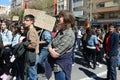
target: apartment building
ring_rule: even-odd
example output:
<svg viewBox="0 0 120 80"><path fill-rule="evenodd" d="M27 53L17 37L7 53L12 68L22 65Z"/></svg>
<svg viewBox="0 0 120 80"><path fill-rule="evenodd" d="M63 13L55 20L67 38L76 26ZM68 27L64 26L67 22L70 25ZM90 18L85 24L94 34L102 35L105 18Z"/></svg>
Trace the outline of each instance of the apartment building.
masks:
<svg viewBox="0 0 120 80"><path fill-rule="evenodd" d="M23 9L28 8L30 4L31 4L35 1L33 0L12 0L11 3L11 12L18 12Z"/></svg>
<svg viewBox="0 0 120 80"><path fill-rule="evenodd" d="M72 10L75 16L77 17L86 18L86 0L72 0L71 3L72 1L71 5L72 3Z"/></svg>
<svg viewBox="0 0 120 80"><path fill-rule="evenodd" d="M9 17L10 11L10 6L8 6L0 5L0 19L5 19Z"/></svg>
<svg viewBox="0 0 120 80"><path fill-rule="evenodd" d="M119 16L120 12L120 5L119 7L118 3L114 3L113 0L93 0L93 9L92 10L94 21L92 22L105 24L112 23L119 23L120 21L120 14Z"/></svg>
<svg viewBox="0 0 120 80"><path fill-rule="evenodd" d="M7 15L9 14L10 10L10 6L8 6L0 5L0 15L4 14Z"/></svg>
<svg viewBox="0 0 120 80"><path fill-rule="evenodd" d="M85 17L86 13L86 0L57 0L57 12L58 14L60 10L67 10L65 9L72 11L76 17Z"/></svg>
<svg viewBox="0 0 120 80"><path fill-rule="evenodd" d="M69 10L69 1L71 0L57 0L57 15L60 11L61 10Z"/></svg>
<svg viewBox="0 0 120 80"><path fill-rule="evenodd" d="M87 0L71 0L71 7L72 5L71 9L76 18L78 26L79 25L84 25L87 18L88 18L87 13L87 7L86 9Z"/></svg>
<svg viewBox="0 0 120 80"><path fill-rule="evenodd" d="M77 20L77 24L79 23L79 24L84 24L85 20L87 18L87 16L86 17L87 13L86 13L86 2L87 0L57 0L57 15L59 13L60 10L66 10L66 9L72 11ZM81 22L81 23L80 23Z"/></svg>
<svg viewBox="0 0 120 80"><path fill-rule="evenodd" d="M11 3L11 12L19 12L23 6L23 0L12 0Z"/></svg>

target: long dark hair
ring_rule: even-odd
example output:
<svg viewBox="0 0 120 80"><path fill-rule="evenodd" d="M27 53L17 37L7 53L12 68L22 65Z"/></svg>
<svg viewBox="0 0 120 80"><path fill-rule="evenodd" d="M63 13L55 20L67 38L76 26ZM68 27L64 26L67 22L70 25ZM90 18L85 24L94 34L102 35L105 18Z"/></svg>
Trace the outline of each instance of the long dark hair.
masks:
<svg viewBox="0 0 120 80"><path fill-rule="evenodd" d="M92 35L96 35L94 34L96 33L94 29L90 28L89 27L86 31L87 35L87 40L89 40Z"/></svg>
<svg viewBox="0 0 120 80"><path fill-rule="evenodd" d="M20 25L17 23L12 26L15 30L15 33L13 35L17 34L18 32L20 35Z"/></svg>

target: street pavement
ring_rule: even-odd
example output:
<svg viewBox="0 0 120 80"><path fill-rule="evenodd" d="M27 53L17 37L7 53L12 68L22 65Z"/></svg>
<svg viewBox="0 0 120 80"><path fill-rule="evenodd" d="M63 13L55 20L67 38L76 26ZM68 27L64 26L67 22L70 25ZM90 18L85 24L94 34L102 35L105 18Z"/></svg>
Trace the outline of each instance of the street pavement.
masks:
<svg viewBox="0 0 120 80"><path fill-rule="evenodd" d="M82 53L78 53L77 52L76 56L75 60L76 58L75 64L72 69L72 79L70 80L103 80L103 78L106 78L107 72L107 71L106 67L105 62L102 67L97 66L95 70L90 68L85 67L85 61L82 56ZM117 69L117 80L120 80L120 70Z"/></svg>
<svg viewBox="0 0 120 80"><path fill-rule="evenodd" d="M82 53L77 53L75 57L75 63L73 67L72 68L72 75L71 80L104 80L102 79L106 78L107 72L106 66L104 63L103 66L101 68L97 66L95 70L90 68L85 67L85 62L82 56ZM120 70L117 69L117 80L120 80ZM55 75L53 74L50 80L55 80L53 76ZM44 78L43 80L45 80Z"/></svg>

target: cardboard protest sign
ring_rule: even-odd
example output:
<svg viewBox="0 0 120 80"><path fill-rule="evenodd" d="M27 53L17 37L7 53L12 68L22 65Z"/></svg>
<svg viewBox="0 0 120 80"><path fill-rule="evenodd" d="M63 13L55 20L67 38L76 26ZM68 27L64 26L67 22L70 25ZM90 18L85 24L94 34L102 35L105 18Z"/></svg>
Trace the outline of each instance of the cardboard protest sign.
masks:
<svg viewBox="0 0 120 80"><path fill-rule="evenodd" d="M35 24L34 25L41 28L51 31L52 31L55 24L56 19L54 18L56 17L53 17L49 15L48 15L43 11L32 9L25 9L24 16L28 14L31 14L35 16Z"/></svg>
<svg viewBox="0 0 120 80"><path fill-rule="evenodd" d="M19 20L19 16L13 16L12 21L18 21Z"/></svg>

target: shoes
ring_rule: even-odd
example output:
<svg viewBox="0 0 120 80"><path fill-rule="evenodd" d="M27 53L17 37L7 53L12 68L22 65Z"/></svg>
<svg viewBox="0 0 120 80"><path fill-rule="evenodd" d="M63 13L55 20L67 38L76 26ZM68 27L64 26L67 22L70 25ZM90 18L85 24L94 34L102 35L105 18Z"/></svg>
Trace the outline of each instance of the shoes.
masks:
<svg viewBox="0 0 120 80"><path fill-rule="evenodd" d="M10 75L8 75L4 73L4 74L0 76L1 79L4 80L10 80Z"/></svg>
<svg viewBox="0 0 120 80"><path fill-rule="evenodd" d="M91 61L90 63L90 67L94 66L93 65Z"/></svg>
<svg viewBox="0 0 120 80"><path fill-rule="evenodd" d="M74 64L73 62L72 66L76 65Z"/></svg>
<svg viewBox="0 0 120 80"><path fill-rule="evenodd" d="M17 80L17 77L15 76L14 75L13 80Z"/></svg>
<svg viewBox="0 0 120 80"><path fill-rule="evenodd" d="M99 68L103 68L101 67L104 65L100 64L98 66Z"/></svg>
<svg viewBox="0 0 120 80"><path fill-rule="evenodd" d="M98 62L95 63L97 64L99 68L102 68L103 65Z"/></svg>

